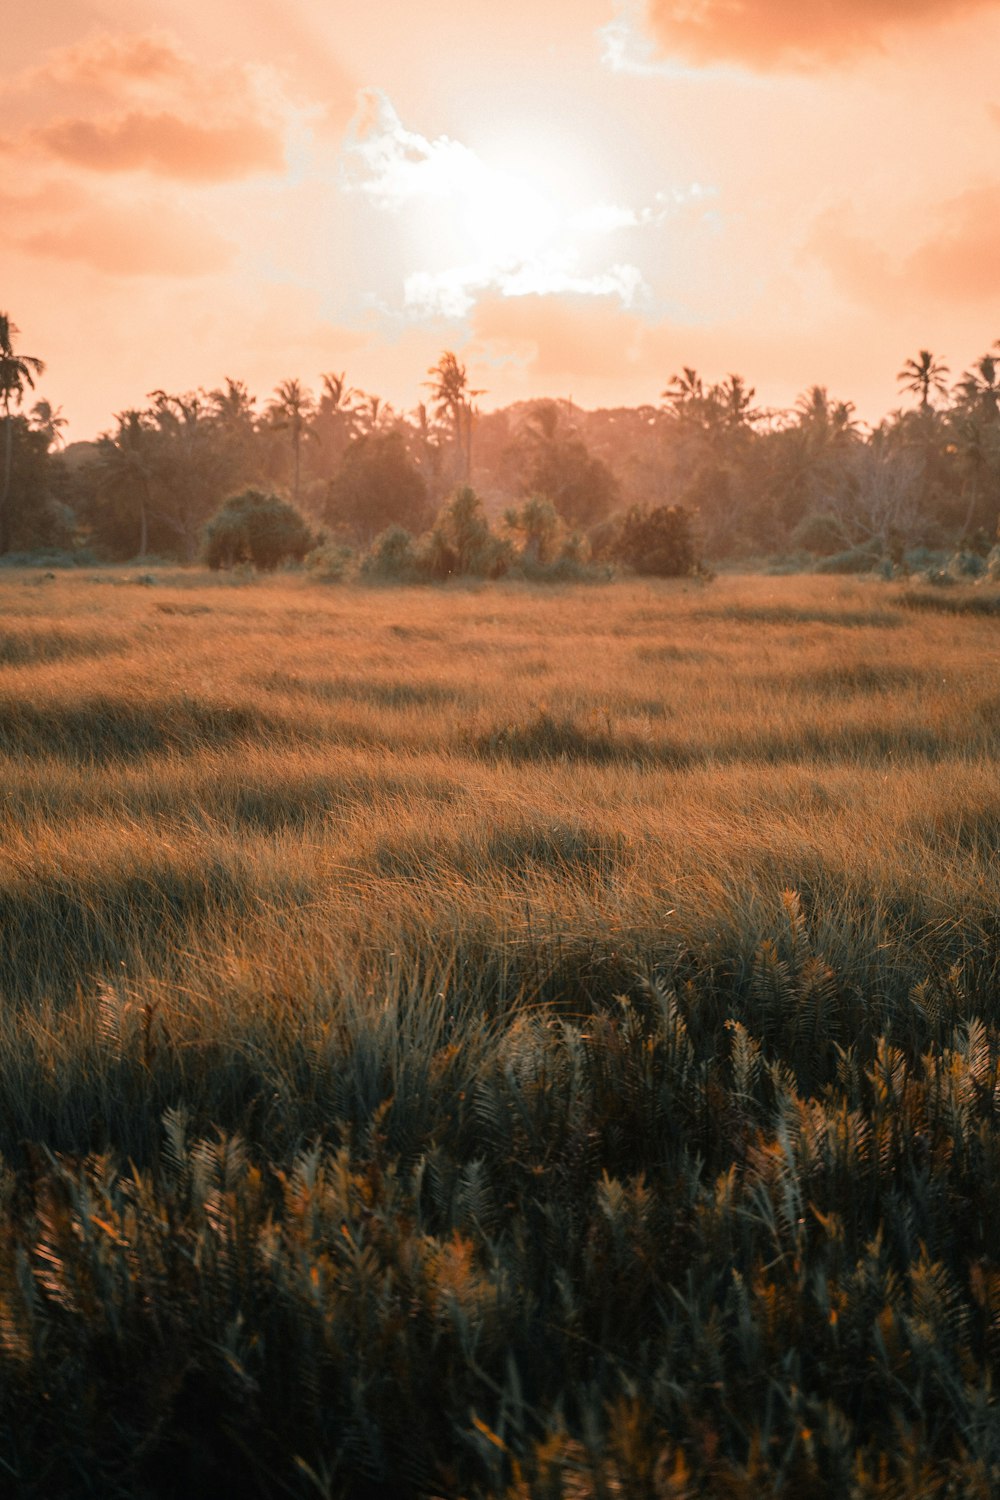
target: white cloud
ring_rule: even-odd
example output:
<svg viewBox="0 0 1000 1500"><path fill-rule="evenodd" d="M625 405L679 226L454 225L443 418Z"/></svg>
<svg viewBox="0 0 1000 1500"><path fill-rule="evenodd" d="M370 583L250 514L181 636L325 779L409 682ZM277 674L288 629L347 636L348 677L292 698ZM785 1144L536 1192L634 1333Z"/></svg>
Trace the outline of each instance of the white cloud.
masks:
<svg viewBox="0 0 1000 1500"><path fill-rule="evenodd" d="M381 209L397 210L419 199L449 197L474 187L482 171L482 163L472 150L445 136L432 141L404 127L388 95L373 87L359 92L358 107L344 152L344 181L348 189L360 192Z"/></svg>
<svg viewBox="0 0 1000 1500"><path fill-rule="evenodd" d="M592 275L581 274L566 260L551 256L508 269L473 266L453 267L440 272L416 272L405 278L404 297L407 308L416 314L460 318L466 316L473 308L479 295L489 292L508 297L544 296L570 293L596 297L618 297L623 308L632 308L649 291L639 267L629 264L617 264Z"/></svg>

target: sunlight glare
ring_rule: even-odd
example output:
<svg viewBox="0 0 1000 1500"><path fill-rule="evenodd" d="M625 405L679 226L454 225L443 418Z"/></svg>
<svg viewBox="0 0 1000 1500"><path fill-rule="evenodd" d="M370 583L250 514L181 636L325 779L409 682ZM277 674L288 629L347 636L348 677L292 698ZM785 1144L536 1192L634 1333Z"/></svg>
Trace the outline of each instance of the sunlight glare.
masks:
<svg viewBox="0 0 1000 1500"><path fill-rule="evenodd" d="M462 215L462 226L476 255L501 264L517 263L536 256L548 246L559 227L559 216L552 202L536 184L519 175L495 170L484 163L482 173L468 194Z"/></svg>

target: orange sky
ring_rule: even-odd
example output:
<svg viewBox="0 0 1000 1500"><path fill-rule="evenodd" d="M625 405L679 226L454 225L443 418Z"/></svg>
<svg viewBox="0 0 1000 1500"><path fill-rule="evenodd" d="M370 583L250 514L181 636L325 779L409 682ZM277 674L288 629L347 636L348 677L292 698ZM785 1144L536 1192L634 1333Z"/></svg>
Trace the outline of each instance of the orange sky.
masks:
<svg viewBox="0 0 1000 1500"><path fill-rule="evenodd" d="M408 409L423 397L421 381L444 347L459 350L487 407L534 395L570 395L584 406L655 402L677 368L694 364L708 380L743 373L765 404L783 407L814 382L876 419L900 401L893 376L905 358L928 346L958 374L1000 335L1000 0L515 0L489 7L466 0L173 0L36 0L5 15L0 53L0 305L21 329L20 348L48 361L40 391L69 416L71 437L91 437L156 387L179 391L241 377L261 397L293 374L315 385L321 371L346 371L349 382Z"/></svg>

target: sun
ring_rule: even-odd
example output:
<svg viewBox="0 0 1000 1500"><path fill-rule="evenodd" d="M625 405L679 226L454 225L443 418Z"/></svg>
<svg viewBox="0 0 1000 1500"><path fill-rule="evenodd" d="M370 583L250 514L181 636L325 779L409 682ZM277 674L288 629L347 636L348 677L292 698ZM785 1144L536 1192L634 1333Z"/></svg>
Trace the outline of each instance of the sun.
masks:
<svg viewBox="0 0 1000 1500"><path fill-rule="evenodd" d="M539 183L521 174L496 168L483 160L475 180L467 186L460 215L460 221L471 252L478 258L488 258L497 264L516 265L535 258L551 247L560 229L562 217L557 206Z"/></svg>

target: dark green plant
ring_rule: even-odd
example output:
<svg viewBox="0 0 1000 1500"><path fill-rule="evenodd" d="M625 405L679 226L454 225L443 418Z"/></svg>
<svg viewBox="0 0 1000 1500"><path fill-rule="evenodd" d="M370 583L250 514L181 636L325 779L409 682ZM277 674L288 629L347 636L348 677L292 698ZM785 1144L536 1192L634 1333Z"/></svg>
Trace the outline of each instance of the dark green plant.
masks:
<svg viewBox="0 0 1000 1500"><path fill-rule="evenodd" d="M481 499L471 487L466 485L457 489L442 509L423 547L422 565L428 576L441 579L453 576L499 577L508 570L513 555L510 543L492 533Z"/></svg>
<svg viewBox="0 0 1000 1500"><path fill-rule="evenodd" d="M643 575L674 577L687 576L696 570L697 563L691 517L682 506L659 506L647 511L633 509L624 517L615 545L617 558Z"/></svg>
<svg viewBox="0 0 1000 1500"><path fill-rule="evenodd" d="M274 494L251 488L225 502L203 531L202 558L212 570L228 568L247 563L261 571L270 571L289 561L302 561L314 542L306 521L294 507Z"/></svg>
<svg viewBox="0 0 1000 1500"><path fill-rule="evenodd" d="M376 538L361 560L360 571L362 577L372 580L391 582L414 582L421 576L420 564L412 537L402 526L394 525L389 527Z"/></svg>

